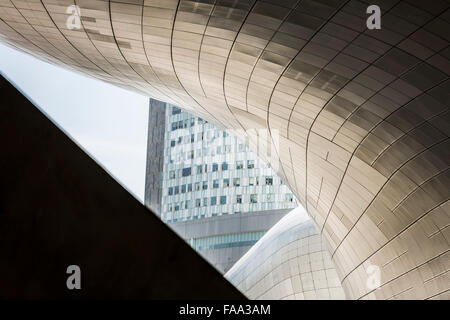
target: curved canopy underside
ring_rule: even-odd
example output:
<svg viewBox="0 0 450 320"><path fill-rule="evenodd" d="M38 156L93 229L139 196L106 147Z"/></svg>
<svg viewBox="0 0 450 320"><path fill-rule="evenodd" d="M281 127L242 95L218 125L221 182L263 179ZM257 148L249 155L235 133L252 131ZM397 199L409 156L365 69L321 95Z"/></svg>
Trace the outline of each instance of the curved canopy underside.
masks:
<svg viewBox="0 0 450 320"><path fill-rule="evenodd" d="M450 4L446 1L377 1L382 11L381 30L367 30L367 4L360 1L326 0L276 0L271 1L231 0L178 1L144 0L103 1L97 0L0 0L0 40L48 61L185 108L224 128L249 130L266 129L276 148L269 159L312 217L326 242L348 296L352 298L448 298L450 285L450 230L449 115L450 87ZM367 286L369 265L379 266L381 273L381 287ZM248 135L251 148L257 146L254 136ZM81 18L78 23L74 5L79 6ZM76 98L76 92L70 92L67 97Z"/></svg>

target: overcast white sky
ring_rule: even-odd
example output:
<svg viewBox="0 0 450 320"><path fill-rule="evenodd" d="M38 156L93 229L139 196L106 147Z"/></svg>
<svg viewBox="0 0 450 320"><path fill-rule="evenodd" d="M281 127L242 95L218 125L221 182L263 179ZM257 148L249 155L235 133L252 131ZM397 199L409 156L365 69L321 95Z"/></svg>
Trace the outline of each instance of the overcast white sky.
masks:
<svg viewBox="0 0 450 320"><path fill-rule="evenodd" d="M148 98L89 77L52 65L4 45L0 43L0 71L10 79L56 122L78 142L93 157L142 202L144 195L145 171L148 114Z"/></svg>

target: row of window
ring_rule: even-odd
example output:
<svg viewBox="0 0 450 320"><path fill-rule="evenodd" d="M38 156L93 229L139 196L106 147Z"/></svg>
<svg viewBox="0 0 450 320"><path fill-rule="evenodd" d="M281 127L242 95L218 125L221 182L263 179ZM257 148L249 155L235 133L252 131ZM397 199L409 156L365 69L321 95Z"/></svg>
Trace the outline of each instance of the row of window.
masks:
<svg viewBox="0 0 450 320"><path fill-rule="evenodd" d="M202 219L206 218L206 215L203 213L199 215L188 216L186 217L175 217L171 219L164 218L164 221L168 223L176 222L180 221L193 220ZM218 214L216 213L212 213L211 216L212 217L218 216ZM225 216L223 215L228 215L228 212L224 212L220 215Z"/></svg>
<svg viewBox="0 0 450 320"><path fill-rule="evenodd" d="M207 173L208 171L208 165L206 164L204 165L197 165L196 168L196 173L199 174ZM191 167L188 167L178 171L179 172L178 176L179 176L181 171L181 173L182 177L186 177L192 175L192 171ZM247 160L247 169L251 169L255 168L255 160ZM238 160L240 161L236 161L236 169L238 170L243 169L244 165L242 160ZM175 179L176 177L176 170L170 170L169 173L169 179ZM219 166L217 163L213 163L212 166L212 172L216 172L219 170ZM227 171L228 169L228 165L225 161L221 165L221 170L223 171Z"/></svg>
<svg viewBox="0 0 450 320"><path fill-rule="evenodd" d="M226 209L230 209L227 204L226 206L219 207L215 206L211 207L205 207L191 208L186 210L180 210L177 212L168 212L167 210L162 214L162 218L165 222L170 223L181 221L185 221L192 220L202 219L210 217L223 216L230 214ZM261 202L256 204L249 204L250 208L246 209L242 206L246 206L245 204L241 205L234 205L232 213L237 214L242 213L241 209L247 212L264 210L281 209L290 209L295 208L295 204L287 202L280 203L276 202ZM216 212L206 212L213 208L214 208L214 211L221 211L220 213ZM182 208L184 204L182 202L179 208ZM166 205L164 208L167 209ZM248 209L251 211L247 211Z"/></svg>
<svg viewBox="0 0 450 320"><path fill-rule="evenodd" d="M176 211L193 208L194 207L198 208L199 207L205 207L210 205L213 206L218 204L223 205L227 204L227 196L223 195L221 196L216 196L200 198L195 199L195 204L191 208L191 201L189 200L182 201L179 203L172 203L168 204L168 212ZM258 194L250 194L250 199L249 203L253 204L258 203ZM243 194L239 194L235 196L235 204L243 204ZM267 199L266 197L267 202L274 202L275 196L272 192L271 194L267 194ZM293 198L292 194L285 194L285 201L293 202Z"/></svg>
<svg viewBox="0 0 450 320"><path fill-rule="evenodd" d="M208 181L204 181L202 182L198 182L194 183L194 190L192 183L186 184L180 186L168 187L168 194L169 196L188 192L206 190L208 189ZM248 180L248 186L259 186L259 177L250 177ZM234 187L238 187L241 186L241 178L233 178L232 181ZM273 185L273 177L267 176L265 179L265 185L269 186ZM223 181L222 187L230 187L230 179L226 177ZM214 179L212 183L212 188L215 189L219 188L219 179Z"/></svg>
<svg viewBox="0 0 450 320"><path fill-rule="evenodd" d="M189 119L181 120L172 122L171 125L171 131L174 131L178 129L182 129L192 127L195 125L195 118L191 118ZM201 118L197 118L197 123L200 124L207 123L207 121L206 121ZM173 109L172 112L173 115L179 114L180 112L179 108L178 110Z"/></svg>
<svg viewBox="0 0 450 320"><path fill-rule="evenodd" d="M223 235L206 237L202 238L197 238L186 240L194 249L198 251L219 249L233 247L246 246L250 246L256 243L265 233L265 231L258 231L256 232L251 232L236 234L227 234Z"/></svg>
<svg viewBox="0 0 450 320"><path fill-rule="evenodd" d="M186 150L175 153L169 155L170 160L170 164L174 162L174 160L178 161L178 162L183 160L186 161L193 160L194 158L198 159L204 157L209 157L207 156L213 157L217 155L223 155L231 153L230 150L231 146L224 146L225 148L223 152L222 153L222 149L219 145L219 147L217 147L217 152L212 151L210 154L209 150L210 150L208 147L204 148L200 148L195 151L195 150Z"/></svg>
<svg viewBox="0 0 450 320"><path fill-rule="evenodd" d="M212 157L221 155L234 154L231 150L231 145L223 145L225 146L209 147L199 148L195 150L190 149L191 145L186 149L181 150L178 152L174 152L169 154L170 159L187 160L191 160L195 158L197 159L204 157ZM266 166L269 167L269 165Z"/></svg>
<svg viewBox="0 0 450 320"><path fill-rule="evenodd" d="M170 147L175 147L175 146L183 143L185 144L189 143L193 143L196 141L203 141L204 139L204 132L198 132L197 135L197 139L195 139L195 133L191 133L190 135L180 136L176 138L178 139L172 139L170 142ZM222 147L224 152L230 152L231 150L231 145L225 145L223 146L217 146L217 153L220 154L222 153ZM240 152L245 151L245 147L246 148L244 144L239 144L238 149ZM212 138L216 138L220 137L220 133L218 130ZM222 135L225 139L228 135L225 131L222 131Z"/></svg>
<svg viewBox="0 0 450 320"><path fill-rule="evenodd" d="M171 123L171 130L173 131L179 129L191 127L195 125L195 119L193 118L191 119L187 119L183 121L184 120L176 121Z"/></svg>

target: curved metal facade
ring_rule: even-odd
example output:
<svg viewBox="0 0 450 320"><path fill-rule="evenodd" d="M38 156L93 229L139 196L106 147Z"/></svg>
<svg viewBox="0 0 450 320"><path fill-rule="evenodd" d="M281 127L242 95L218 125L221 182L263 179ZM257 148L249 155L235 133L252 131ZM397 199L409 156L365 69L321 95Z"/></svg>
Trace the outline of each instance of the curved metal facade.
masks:
<svg viewBox="0 0 450 320"><path fill-rule="evenodd" d="M279 174L289 185L316 223L329 249L349 298L449 298L450 274L449 245L450 241L449 170L450 14L448 1L373 1L382 8L382 30L366 29L366 3L359 1L327 0L243 1L224 0L188 1L165 0L77 1L49 0L20 1L0 0L0 40L53 63L65 66L104 80L186 108L224 128L247 129L260 128L279 133ZM374 289L366 287L368 265L377 265L381 271L381 287ZM69 29L67 7L79 5L81 17L80 29ZM68 98L76 98L76 92L67 92Z"/></svg>
<svg viewBox="0 0 450 320"><path fill-rule="evenodd" d="M286 215L275 225L240 259L235 264L224 276L246 296L251 299L285 299L306 300L327 299L340 300L345 299L345 294L330 255L322 240L320 235L312 220L307 216L302 207L293 210Z"/></svg>

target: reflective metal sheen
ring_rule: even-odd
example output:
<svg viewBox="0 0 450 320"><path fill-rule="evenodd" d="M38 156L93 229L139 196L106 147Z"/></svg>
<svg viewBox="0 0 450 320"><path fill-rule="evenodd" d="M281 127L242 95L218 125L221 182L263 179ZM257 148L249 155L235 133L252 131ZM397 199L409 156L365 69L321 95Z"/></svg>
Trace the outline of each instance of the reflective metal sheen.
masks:
<svg viewBox="0 0 450 320"><path fill-rule="evenodd" d="M381 30L368 30L366 26L366 3L361 1L323 0L232 1L228 0L184 1L169 0L77 1L51 0L0 0L0 40L48 61L185 108L223 128L246 129L263 128L280 135L279 147L276 151L280 162L278 173L289 185L315 222L328 247L348 297L356 299L450 299L450 245L450 182L449 104L450 98L450 14L448 1L372 1L380 5L382 14ZM380 287L373 289L367 286L367 267L377 265L381 271ZM69 29L67 7L78 4L81 16L79 29ZM75 91L66 93L68 99L77 99Z"/></svg>

